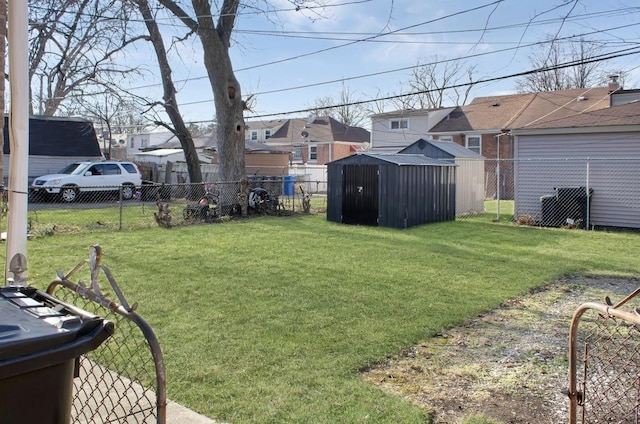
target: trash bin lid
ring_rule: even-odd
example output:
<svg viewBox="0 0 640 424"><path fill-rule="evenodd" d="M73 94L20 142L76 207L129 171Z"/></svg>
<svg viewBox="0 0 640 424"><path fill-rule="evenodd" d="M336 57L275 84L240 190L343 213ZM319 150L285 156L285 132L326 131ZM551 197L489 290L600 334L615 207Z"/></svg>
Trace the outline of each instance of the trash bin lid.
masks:
<svg viewBox="0 0 640 424"><path fill-rule="evenodd" d="M82 314L76 310L72 310L65 304L61 302L56 302L54 298L33 288L0 287L0 367L1 361L48 350L54 347L70 343L102 323L102 319L88 313Z"/></svg>

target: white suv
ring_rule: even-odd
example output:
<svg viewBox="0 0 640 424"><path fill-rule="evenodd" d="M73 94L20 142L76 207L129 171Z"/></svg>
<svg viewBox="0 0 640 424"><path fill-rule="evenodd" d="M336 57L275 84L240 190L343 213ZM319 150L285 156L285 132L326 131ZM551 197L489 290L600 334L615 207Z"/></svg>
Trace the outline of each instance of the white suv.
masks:
<svg viewBox="0 0 640 424"><path fill-rule="evenodd" d="M71 202L76 200L80 192L107 191L116 191L122 189L122 197L127 200L133 198L136 190L141 186L141 174L137 166L131 162L109 161L87 162L75 162L69 165L56 174L47 175L36 178L30 186L30 192L34 195L59 195L62 201Z"/></svg>

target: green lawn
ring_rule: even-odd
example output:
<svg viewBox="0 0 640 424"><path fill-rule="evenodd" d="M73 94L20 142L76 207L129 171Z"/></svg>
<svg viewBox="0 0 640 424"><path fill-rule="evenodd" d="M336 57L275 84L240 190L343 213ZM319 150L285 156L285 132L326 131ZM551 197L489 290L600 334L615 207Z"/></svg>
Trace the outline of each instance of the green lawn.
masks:
<svg viewBox="0 0 640 424"><path fill-rule="evenodd" d="M89 245L99 243L104 251L103 263L109 266L131 303L140 302L139 313L153 325L163 348L167 368L169 397L217 420L235 423L425 423L429 413L360 379L359 370L501 303L566 273L640 274L637 250L640 239L638 234L594 232L519 227L509 223L492 223L487 217L421 226L405 230L340 225L327 222L324 216L297 216L293 217L262 217L219 224L92 234L58 234L29 241L29 274L33 285L43 287L55 277L55 269L67 271L87 256Z"/></svg>

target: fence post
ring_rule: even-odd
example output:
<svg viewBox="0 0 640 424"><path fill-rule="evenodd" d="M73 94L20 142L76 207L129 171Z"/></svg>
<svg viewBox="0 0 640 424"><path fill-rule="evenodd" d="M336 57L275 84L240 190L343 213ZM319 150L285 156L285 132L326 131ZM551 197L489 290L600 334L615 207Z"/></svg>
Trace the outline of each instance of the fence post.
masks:
<svg viewBox="0 0 640 424"><path fill-rule="evenodd" d="M123 186L120 186L119 193L119 231L122 231L123 211Z"/></svg>
<svg viewBox="0 0 640 424"><path fill-rule="evenodd" d="M586 200L585 223L585 229L589 231L590 223L590 199L589 192L590 186L589 188L590 170L590 159L588 156L587 160L586 169Z"/></svg>

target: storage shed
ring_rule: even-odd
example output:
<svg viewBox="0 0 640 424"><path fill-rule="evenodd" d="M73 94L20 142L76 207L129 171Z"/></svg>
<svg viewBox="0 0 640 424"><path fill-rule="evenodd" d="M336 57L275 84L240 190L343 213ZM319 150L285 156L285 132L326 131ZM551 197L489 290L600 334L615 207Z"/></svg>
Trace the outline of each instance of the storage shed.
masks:
<svg viewBox="0 0 640 424"><path fill-rule="evenodd" d="M368 225L397 228L406 228L430 222L450 221L455 219L455 167L453 163L428 158L422 155L406 154L360 153L328 163L327 217L329 221L351 224Z"/></svg>
<svg viewBox="0 0 640 424"><path fill-rule="evenodd" d="M444 160L456 164L456 216L472 215L484 212L485 189L484 184L484 157L469 149L454 142L420 139L398 152L400 154L420 154L430 158Z"/></svg>

